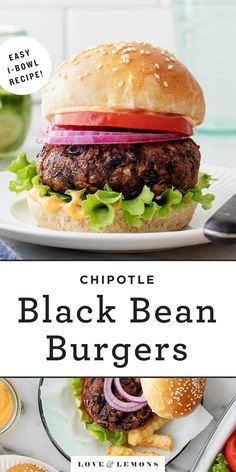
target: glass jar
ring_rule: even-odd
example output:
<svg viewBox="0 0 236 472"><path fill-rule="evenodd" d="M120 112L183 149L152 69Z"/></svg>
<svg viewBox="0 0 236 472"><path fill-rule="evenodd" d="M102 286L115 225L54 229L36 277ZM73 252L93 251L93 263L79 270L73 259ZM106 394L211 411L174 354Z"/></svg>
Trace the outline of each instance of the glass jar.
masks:
<svg viewBox="0 0 236 472"><path fill-rule="evenodd" d="M14 426L19 418L21 410L21 404L19 396L12 384L8 380L4 378L0 378L0 403L1 407L0 418L0 436L5 433Z"/></svg>
<svg viewBox="0 0 236 472"><path fill-rule="evenodd" d="M236 89L235 85L236 81L236 36L235 32L236 18L236 0L172 0L172 4L177 52L177 56L190 70L199 82L204 92L206 103L206 115L204 123L199 129L200 131L218 133L236 133Z"/></svg>
<svg viewBox="0 0 236 472"><path fill-rule="evenodd" d="M0 157L7 157L11 158L14 157L24 141L30 126L32 104L30 95L16 95L6 91L0 86ZM26 32L11 26L4 26L0 25L0 45L7 40L16 36L26 36Z"/></svg>

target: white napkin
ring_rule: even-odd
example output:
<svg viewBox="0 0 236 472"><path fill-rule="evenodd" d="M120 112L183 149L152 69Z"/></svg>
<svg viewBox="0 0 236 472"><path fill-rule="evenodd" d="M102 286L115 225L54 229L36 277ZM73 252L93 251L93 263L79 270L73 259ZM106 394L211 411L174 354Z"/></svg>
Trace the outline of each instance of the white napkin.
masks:
<svg viewBox="0 0 236 472"><path fill-rule="evenodd" d="M85 443L89 443L89 451L91 448L91 455L98 455L98 441L86 432L83 425L80 420L78 412L75 409L75 399L70 390L68 379L56 378L46 378L41 388L41 397L44 407L63 417L68 422L72 439ZM191 415L172 421L160 429L161 433L171 435L174 441L174 449L170 452L159 450L158 452L166 457L167 464L173 458L178 455L185 446L202 431L206 428L213 418L202 405L199 405L195 411ZM104 449L101 445L101 455L104 455ZM154 450L152 447L150 450Z"/></svg>

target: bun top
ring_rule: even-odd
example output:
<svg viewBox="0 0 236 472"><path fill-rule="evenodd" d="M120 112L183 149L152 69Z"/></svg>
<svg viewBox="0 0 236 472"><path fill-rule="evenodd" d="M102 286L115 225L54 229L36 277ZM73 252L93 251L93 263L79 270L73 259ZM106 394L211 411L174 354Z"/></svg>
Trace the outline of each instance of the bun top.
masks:
<svg viewBox="0 0 236 472"><path fill-rule="evenodd" d="M206 380L202 378L142 378L141 380L144 396L154 413L163 418L170 419L180 418L192 413L201 401L205 388Z"/></svg>
<svg viewBox="0 0 236 472"><path fill-rule="evenodd" d="M82 110L113 111L142 111L166 114L175 114L183 116L194 126L201 123L204 117L205 107L202 89L187 68L176 59L174 55L144 42L117 42L97 45L96 47L81 51L71 57L59 66L44 89L42 96L42 113L50 121L51 115L60 112L70 112Z"/></svg>

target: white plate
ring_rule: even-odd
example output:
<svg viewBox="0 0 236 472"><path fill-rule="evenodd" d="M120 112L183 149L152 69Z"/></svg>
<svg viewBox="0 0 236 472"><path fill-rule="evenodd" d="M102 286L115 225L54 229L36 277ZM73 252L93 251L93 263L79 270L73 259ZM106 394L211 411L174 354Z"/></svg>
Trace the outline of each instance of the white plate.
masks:
<svg viewBox="0 0 236 472"><path fill-rule="evenodd" d="M112 233L87 233L56 231L37 227L28 209L25 196L18 196L8 190L8 185L9 181L12 177L11 173L5 172L0 173L0 187L1 191L0 208L0 234L3 236L13 238L20 241L48 246L90 251L119 252L136 252L160 250L202 244L208 242L203 233L203 226L207 219L228 199L234 194L236 185L236 171L231 169L216 167L203 167L201 170L210 174L218 180L213 182L210 188L210 192L215 194L215 200L212 209L208 211L202 210L199 205L190 224L185 230L179 231L159 233Z"/></svg>
<svg viewBox="0 0 236 472"><path fill-rule="evenodd" d="M106 455L106 453L109 443L103 445L98 441L86 432L75 408L75 399L70 390L68 379L58 378L45 378L40 380L39 391L39 409L41 418L46 431L51 441L63 455L68 459L72 456L95 456ZM213 418L200 404L192 414L188 416L169 423L162 428L162 434L168 434L174 438L174 449L170 452L162 450L157 451L166 457L166 464L174 460L180 454L190 441L206 428ZM153 448L147 449L152 452Z"/></svg>
<svg viewBox="0 0 236 472"><path fill-rule="evenodd" d="M15 465L20 464L35 464L46 469L47 471L52 472L57 472L57 470L45 463L36 459L28 457L16 455L0 455L0 472L4 472L9 468Z"/></svg>

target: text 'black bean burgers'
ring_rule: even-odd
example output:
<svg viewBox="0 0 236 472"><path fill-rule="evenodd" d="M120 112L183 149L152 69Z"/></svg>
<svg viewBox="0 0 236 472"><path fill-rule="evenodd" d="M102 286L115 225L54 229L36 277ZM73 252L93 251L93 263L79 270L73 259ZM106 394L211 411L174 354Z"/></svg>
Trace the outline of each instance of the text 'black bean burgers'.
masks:
<svg viewBox="0 0 236 472"><path fill-rule="evenodd" d="M16 173L18 179L10 182L10 189L17 192L28 190L28 205L40 226L54 229L72 231L135 232L147 232L180 230L188 224L198 203L205 209L209 209L214 198L211 194L203 195L202 190L209 187L211 178L208 174L199 175L200 157L199 147L191 138L193 127L203 122L205 108L203 93L198 83L187 69L170 53L143 42L119 42L103 44L80 52L60 65L44 90L42 98L42 111L49 124L41 130L38 140L43 146L37 157L37 162L29 162L25 154L21 153L16 161L10 165L9 170Z"/></svg>

